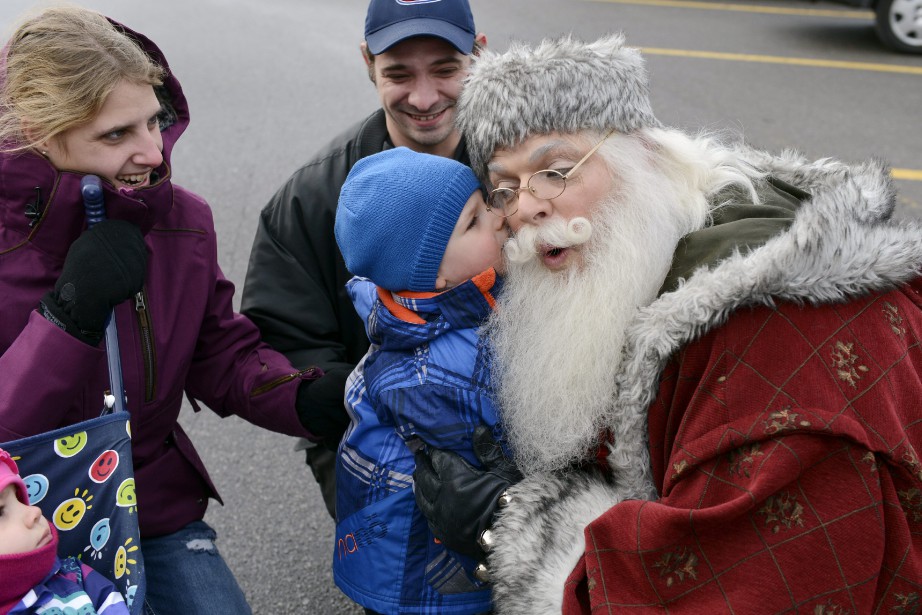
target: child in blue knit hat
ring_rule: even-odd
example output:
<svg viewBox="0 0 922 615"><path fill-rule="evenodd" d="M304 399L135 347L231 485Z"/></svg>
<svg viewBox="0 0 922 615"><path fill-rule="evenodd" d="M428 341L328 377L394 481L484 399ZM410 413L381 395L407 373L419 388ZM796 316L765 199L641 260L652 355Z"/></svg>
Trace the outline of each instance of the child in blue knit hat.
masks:
<svg viewBox="0 0 922 615"><path fill-rule="evenodd" d="M337 521L334 578L341 590L372 613L483 613L491 609L490 588L473 575L477 560L449 550L435 539L415 502L413 491L414 452L424 444L456 451L477 466L471 440L477 425L488 425L498 441L501 437L491 393L489 351L477 332L494 306L502 246L508 236L505 220L487 210L480 183L470 168L456 161L399 147L364 158L353 167L342 188L335 223L335 235L347 267L356 276L346 285L358 312L365 321L371 348L347 381L346 403L352 422L340 444L337 465Z"/></svg>

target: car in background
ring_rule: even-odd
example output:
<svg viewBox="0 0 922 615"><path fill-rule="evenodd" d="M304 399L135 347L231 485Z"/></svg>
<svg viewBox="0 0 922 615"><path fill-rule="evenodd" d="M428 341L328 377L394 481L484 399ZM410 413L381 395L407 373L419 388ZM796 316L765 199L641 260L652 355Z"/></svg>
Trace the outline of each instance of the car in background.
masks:
<svg viewBox="0 0 922 615"><path fill-rule="evenodd" d="M922 0L834 0L849 5L872 10L875 14L875 27L878 37L887 47L900 52L918 54L922 53Z"/></svg>

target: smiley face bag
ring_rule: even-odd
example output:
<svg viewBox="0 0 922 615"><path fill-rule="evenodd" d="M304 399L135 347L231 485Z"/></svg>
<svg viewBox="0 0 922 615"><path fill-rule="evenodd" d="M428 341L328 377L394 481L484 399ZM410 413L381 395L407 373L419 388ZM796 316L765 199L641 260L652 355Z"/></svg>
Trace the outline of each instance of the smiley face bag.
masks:
<svg viewBox="0 0 922 615"><path fill-rule="evenodd" d="M141 555L132 461L129 415L128 411L116 411L109 414L44 433L0 445L16 460L31 503L40 507L44 515L58 529L59 541L58 555L62 557L74 556L112 581L123 596L132 615L138 615L142 612L145 589L143 559Z"/></svg>

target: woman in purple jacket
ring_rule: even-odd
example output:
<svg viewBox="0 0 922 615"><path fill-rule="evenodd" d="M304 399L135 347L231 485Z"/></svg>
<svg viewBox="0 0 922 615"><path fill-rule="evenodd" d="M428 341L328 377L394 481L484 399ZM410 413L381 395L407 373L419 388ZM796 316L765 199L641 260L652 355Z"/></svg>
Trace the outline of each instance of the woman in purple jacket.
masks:
<svg viewBox="0 0 922 615"><path fill-rule="evenodd" d="M184 392L197 410L201 402L223 417L235 414L259 426L290 435L321 438L343 428L313 414L311 385L320 370L295 370L285 358L260 342L256 327L232 310L233 286L220 271L212 213L202 198L171 183L170 151L190 120L185 97L158 48L150 40L90 10L56 7L23 21L0 55L0 443L99 416L108 379L105 351L100 346L107 315L113 307L118 328L124 383L132 419L134 463L142 544L148 580L147 601L156 613L249 613L242 591L213 546L214 531L202 521L209 498L220 498L191 442L177 422ZM87 230L79 181L88 172L102 177L108 219Z"/></svg>

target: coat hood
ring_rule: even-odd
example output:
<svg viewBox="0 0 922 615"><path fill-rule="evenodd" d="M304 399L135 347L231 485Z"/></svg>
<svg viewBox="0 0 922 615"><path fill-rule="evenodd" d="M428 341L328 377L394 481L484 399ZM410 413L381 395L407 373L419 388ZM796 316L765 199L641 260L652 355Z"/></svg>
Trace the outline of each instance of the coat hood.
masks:
<svg viewBox="0 0 922 615"><path fill-rule="evenodd" d="M48 253L61 254L85 228L85 215L80 192L80 182L84 174L57 170L43 157L32 151L14 153L0 152L0 254L29 241ZM154 89L161 103L160 128L163 141L163 162L152 177L151 185L138 190L116 189L106 181L102 182L105 195L106 215L111 218L123 219L138 225L145 234L167 215L173 205L173 190L170 158L173 147L189 123L188 105L180 85L159 48L146 37L110 19L116 27L135 40L166 72L163 85ZM6 76L0 72L0 80Z"/></svg>

